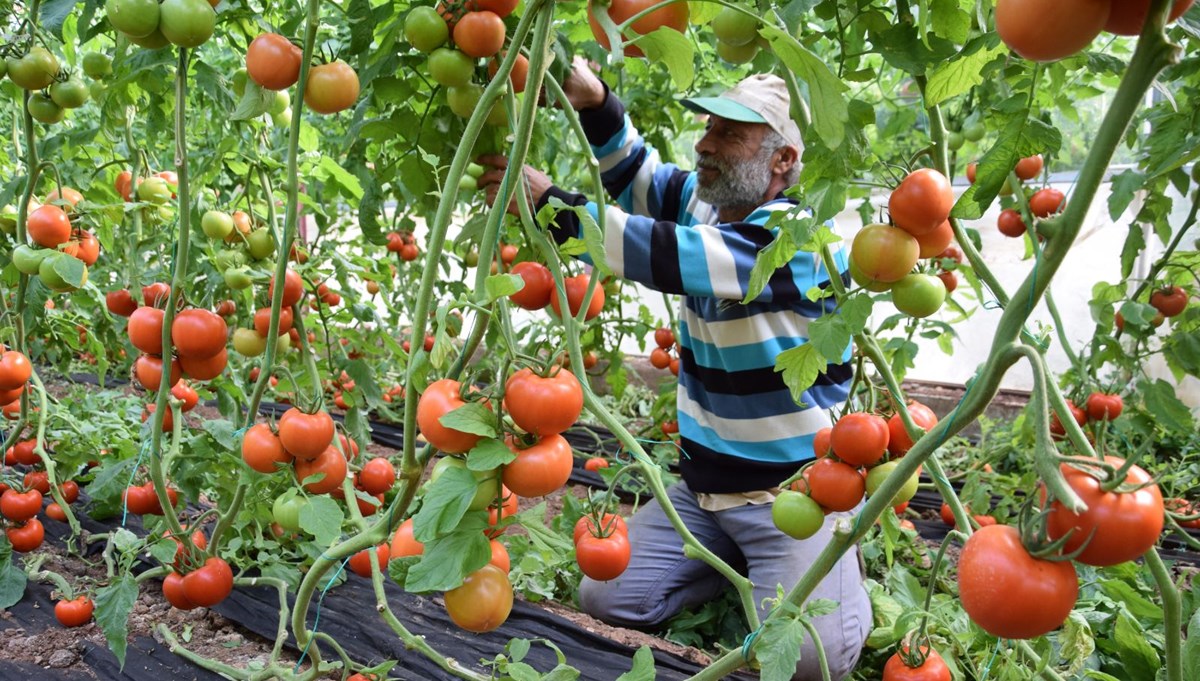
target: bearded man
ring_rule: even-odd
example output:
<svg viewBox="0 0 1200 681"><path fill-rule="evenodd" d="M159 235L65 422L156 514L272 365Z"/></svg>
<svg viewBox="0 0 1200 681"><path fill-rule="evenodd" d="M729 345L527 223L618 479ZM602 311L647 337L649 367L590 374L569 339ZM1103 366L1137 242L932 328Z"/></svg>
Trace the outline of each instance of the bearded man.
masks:
<svg viewBox="0 0 1200 681"><path fill-rule="evenodd" d="M772 214L797 205L782 192L797 181L802 144L800 130L791 118L789 94L784 82L773 75L753 75L717 97L687 99L682 105L708 116L705 133L695 145L697 171L688 172L663 162L638 133L620 101L583 61L577 60L563 90L579 117L600 166L606 189L618 205L606 207L604 243L607 259L615 274L662 292L680 295L678 411L682 481L669 489L669 497L684 523L702 544L750 578L760 618L767 615L779 587L790 591L832 537L833 513L813 538L795 541L774 526L771 509L781 483L812 457L814 433L832 424L827 411L848 399L850 348L796 402L775 367L777 354L808 342L808 322L833 309L832 300L811 301L806 292L830 283L819 256L801 252L772 274L763 291L743 305L757 253L775 237L765 225ZM606 623L651 629L681 611L711 600L730 584L707 563L684 556L683 544L657 500L641 508L628 523L632 557L627 571L609 583L583 578L579 596L581 608ZM836 602L833 612L813 618L834 680L852 673L872 623L857 548L845 554L810 597ZM525 194L538 210L554 197L571 206L586 206L595 218L598 207L584 196L555 187L544 173L527 166L524 171ZM814 641L806 635L795 679L821 679ZM502 156L480 158L490 169L480 179L493 203L506 161ZM561 210L550 230L559 243L579 234L578 216ZM847 281L845 253L834 254L843 281Z"/></svg>

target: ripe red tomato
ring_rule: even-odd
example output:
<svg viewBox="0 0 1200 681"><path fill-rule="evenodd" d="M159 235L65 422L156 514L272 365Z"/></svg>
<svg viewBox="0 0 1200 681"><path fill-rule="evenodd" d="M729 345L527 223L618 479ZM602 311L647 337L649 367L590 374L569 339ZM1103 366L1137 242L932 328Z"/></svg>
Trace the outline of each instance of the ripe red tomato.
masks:
<svg viewBox="0 0 1200 681"><path fill-rule="evenodd" d="M589 457L585 463L585 470L593 472L597 472L601 469L609 467L609 462L602 457Z"/></svg>
<svg viewBox="0 0 1200 681"><path fill-rule="evenodd" d="M831 449L831 443L832 427L824 427L817 431L814 436L813 448L815 457L820 458L828 455Z"/></svg>
<svg viewBox="0 0 1200 681"><path fill-rule="evenodd" d="M344 456L333 446L327 446L325 450L316 458L310 461L298 459L294 462L294 466L297 482L301 482L312 476L323 474L323 478L303 485L310 494L327 494L340 489L347 474L347 462Z"/></svg>
<svg viewBox="0 0 1200 681"><path fill-rule="evenodd" d="M586 533L594 535L614 533L628 534L628 528L626 522L621 516L606 512L600 521L599 527L591 514L584 515L577 521L573 529L573 542L577 544Z"/></svg>
<svg viewBox="0 0 1200 681"><path fill-rule="evenodd" d="M669 353L663 348L656 347L650 352L649 359L651 365L658 369L665 369L669 367L671 360Z"/></svg>
<svg viewBox="0 0 1200 681"><path fill-rule="evenodd" d="M921 646L920 650L926 656L924 661L919 667L909 667L899 651L889 658L883 670L882 681L951 681L952 675L943 658L934 650ZM906 645L904 652L908 652Z"/></svg>
<svg viewBox="0 0 1200 681"><path fill-rule="evenodd" d="M1001 525L991 525L980 529L968 539L961 553L958 568L958 581L961 603L972 621L989 633L1000 638L1025 639L1040 636L1060 626L1069 615L1077 599L1078 581L1074 565L1069 561L1047 561L1032 557L1021 543L1019 532L1015 528Z"/></svg>
<svg viewBox="0 0 1200 681"><path fill-rule="evenodd" d="M934 229L924 234L915 237L919 245L919 258L923 259L936 257L947 249L953 241L953 227L947 219Z"/></svg>
<svg viewBox="0 0 1200 681"><path fill-rule="evenodd" d="M1155 544L1161 534L1164 523L1164 504L1160 490L1146 471L1135 465L1127 473L1123 485L1142 488L1127 493L1103 491L1101 482L1084 470L1063 464L1060 468L1068 484L1080 497L1089 508L1081 514L1075 514L1056 501L1050 504L1051 511L1047 519L1047 528L1051 539L1058 539L1070 533L1063 552L1072 552L1082 546L1083 550L1074 560L1093 566L1111 566L1140 557ZM1122 466L1125 461L1115 456L1106 456L1106 461L1115 468Z"/></svg>
<svg viewBox="0 0 1200 681"><path fill-rule="evenodd" d="M1150 304L1154 307L1165 317L1174 317L1182 313L1188 304L1189 296L1186 290L1178 286L1169 286L1157 290L1150 296Z"/></svg>
<svg viewBox="0 0 1200 681"><path fill-rule="evenodd" d="M130 316L127 325L127 333L132 344L138 349L145 353L153 355L161 355L163 351L163 337L164 311L151 306L146 306L136 309Z"/></svg>
<svg viewBox="0 0 1200 681"><path fill-rule="evenodd" d="M349 567L355 574L367 578L371 578L371 557L374 556L379 569L382 573L387 574L387 563L389 559L389 545L385 543L377 546L373 549L368 548L358 552L351 557L348 562Z"/></svg>
<svg viewBox="0 0 1200 681"><path fill-rule="evenodd" d="M31 465L37 464L40 460L36 452L36 439L30 439L17 442L12 449L14 462L18 464Z"/></svg>
<svg viewBox="0 0 1200 681"><path fill-rule="evenodd" d="M568 370L560 368L552 375L542 377L535 373L529 367L516 372L506 381L504 403L515 424L526 432L544 436L560 433L568 429L578 420L583 408L583 396L582 387L577 378ZM522 497L527 495L518 491Z"/></svg>
<svg viewBox="0 0 1200 681"><path fill-rule="evenodd" d="M358 476L358 483L361 489L369 494L375 495L385 493L393 487L396 479L395 467L387 458L378 457L370 460L363 466Z"/></svg>
<svg viewBox="0 0 1200 681"><path fill-rule="evenodd" d="M1066 400L1069 409L1075 421L1081 426L1085 425L1087 421L1087 413L1081 408L1077 406L1070 400ZM1052 436L1061 437L1066 436L1066 431L1059 419L1057 414L1052 412L1051 419L1050 429Z"/></svg>
<svg viewBox="0 0 1200 681"><path fill-rule="evenodd" d="M620 576L628 566L631 555L631 549L627 535L620 532L613 532L607 536L603 537L588 533L582 535L576 545L576 561L583 573L590 578L599 581L609 581Z"/></svg>
<svg viewBox="0 0 1200 681"><path fill-rule="evenodd" d="M8 539L12 546L13 551L20 553L26 553L37 549L44 542L44 528L41 522L36 518L30 518L22 525L15 525L8 527L5 531Z"/></svg>
<svg viewBox="0 0 1200 681"><path fill-rule="evenodd" d="M932 169L924 168L911 172L889 196L889 211L893 221L897 226L915 236L925 234L934 230L947 220L954 203L954 194L949 180L939 172Z"/></svg>
<svg viewBox="0 0 1200 681"><path fill-rule="evenodd" d="M914 444L907 432L899 415L895 414L888 419L889 440L887 448L888 452L895 456L903 456ZM908 407L909 412L916 424L927 431L934 427L939 422L935 413L925 405L918 402L911 402Z"/></svg>
<svg viewBox="0 0 1200 681"><path fill-rule="evenodd" d="M509 77L509 81L515 94L519 94L524 92L526 85L529 65L528 60L524 55L518 54L515 60ZM500 54L488 62L488 69L489 79L493 78L498 71L500 61L504 58L505 54Z"/></svg>
<svg viewBox="0 0 1200 681"><path fill-rule="evenodd" d="M28 489L35 489L43 495L50 494L50 488L47 471L41 470L39 471L32 471L26 474L23 479L23 485Z"/></svg>
<svg viewBox="0 0 1200 681"><path fill-rule="evenodd" d="M0 390L14 390L24 385L32 377L32 365L24 354L15 350L7 350L0 354Z"/></svg>
<svg viewBox="0 0 1200 681"><path fill-rule="evenodd" d="M512 244L502 244L499 251L501 262L506 265L511 265L514 261L519 252L518 247Z"/></svg>
<svg viewBox="0 0 1200 681"><path fill-rule="evenodd" d="M193 357L180 357L179 361L186 376L196 380L210 380L220 375L227 365L228 359L227 349L223 347L218 353L210 358L202 359L197 359Z"/></svg>
<svg viewBox="0 0 1200 681"><path fill-rule="evenodd" d="M78 259L90 267L98 261L100 250L100 245L98 240L91 232L84 230L74 232L72 240L68 241L63 250L67 254Z"/></svg>
<svg viewBox="0 0 1200 681"><path fill-rule="evenodd" d="M389 554L391 558L398 558L406 556L421 555L423 552L423 543L416 540L413 535L413 522L411 518L403 521L394 534L390 544Z"/></svg>
<svg viewBox="0 0 1200 681"><path fill-rule="evenodd" d="M253 320L253 325L258 334L264 338L268 336L271 313L271 307L264 307L256 310ZM284 307L280 309L279 326L277 336L286 334L293 329L294 318L294 314L291 307Z"/></svg>
<svg viewBox="0 0 1200 681"><path fill-rule="evenodd" d="M199 398L198 394L186 381L180 380L171 390L172 395L183 403L180 410L185 413L192 410L198 404Z"/></svg>
<svg viewBox="0 0 1200 681"><path fill-rule="evenodd" d="M1088 46L1104 27L1109 15L1110 0L998 0L995 11L995 23L997 32L1006 45L1020 56L1030 60L1048 62L1074 55Z"/></svg>
<svg viewBox="0 0 1200 681"><path fill-rule="evenodd" d="M280 419L278 425L280 443L287 452L298 459L308 461L320 457L332 444L335 432L334 422L328 413L322 410L311 414L292 406Z"/></svg>
<svg viewBox="0 0 1200 681"><path fill-rule="evenodd" d="M531 310L539 310L549 304L552 290L554 286L552 275L546 266L538 262L524 261L513 266L511 273L520 276L524 282L524 288L508 297L513 303L524 309Z"/></svg>
<svg viewBox="0 0 1200 681"><path fill-rule="evenodd" d="M1029 180L1035 178L1042 172L1044 165L1042 155L1038 154L1033 156L1023 158L1018 161L1014 169L1015 174L1022 180Z"/></svg>
<svg viewBox="0 0 1200 681"><path fill-rule="evenodd" d="M452 621L462 629L478 633L483 633L494 630L504 623L511 612L513 601L513 592L507 574L497 566L489 564L467 576L461 586L444 593L444 600L446 609Z"/></svg>
<svg viewBox="0 0 1200 681"><path fill-rule="evenodd" d="M518 496L510 491L508 487L501 484L501 490L502 504L498 509L494 503L488 507L489 518L488 522L490 529L485 531L489 538L493 538L497 537L503 533L507 526L496 529L503 519L513 516L517 513L519 506Z"/></svg>
<svg viewBox="0 0 1200 681"><path fill-rule="evenodd" d="M143 388L154 391L158 389L161 384L162 372L162 358L149 355L141 355L135 361L133 369L137 379ZM175 386L182 377L182 370L178 360L173 357L169 367L169 386Z"/></svg>
<svg viewBox="0 0 1200 681"><path fill-rule="evenodd" d="M304 96L305 104L315 112L323 114L337 113L353 106L357 99L360 91L359 79L353 68L343 61L339 60L333 62L319 65L310 69Z"/></svg>
<svg viewBox="0 0 1200 681"><path fill-rule="evenodd" d="M1093 421L1112 420L1120 416L1123 410L1123 400L1119 394L1109 394L1094 392L1087 398L1086 407L1088 418Z"/></svg>
<svg viewBox="0 0 1200 681"><path fill-rule="evenodd" d="M506 573L510 572L511 566L511 562L509 554L504 544L496 539L490 539L491 557L488 563L502 570Z"/></svg>
<svg viewBox="0 0 1200 681"><path fill-rule="evenodd" d="M563 281L571 316L576 316L581 308L588 289L589 275L581 274L573 277L568 277ZM603 308L605 301L605 292L602 286L597 286L592 297L585 315L585 320L590 320L599 315ZM561 316L560 302L556 288L551 291L550 304L556 315Z"/></svg>
<svg viewBox="0 0 1200 681"><path fill-rule="evenodd" d="M1044 218L1056 213L1065 208L1065 195L1057 189L1053 188L1043 188L1034 193L1030 199L1029 202L1031 212L1037 217Z"/></svg>
<svg viewBox="0 0 1200 681"><path fill-rule="evenodd" d="M1000 214L997 221L997 227L1000 232L1006 236L1016 238L1023 236L1026 232L1027 228L1019 212L1013 209L1005 209Z"/></svg>
<svg viewBox="0 0 1200 681"><path fill-rule="evenodd" d="M461 383L450 379L441 379L429 385L418 401L416 418L419 430L428 442L436 448L447 453L465 453L474 447L481 438L477 435L445 427L438 421L442 416L465 405L460 395Z"/></svg>
<svg viewBox="0 0 1200 681"><path fill-rule="evenodd" d="M645 35L665 26L681 33L685 32L688 25L689 17L688 4L682 2L665 6L640 18L630 26L634 35ZM607 11L614 24L619 25L631 17L658 3L654 0L614 0L609 6ZM588 7L588 19L594 38L607 50L611 47L607 36L594 16L594 7L589 0ZM624 56L641 57L645 56L642 50L635 45L629 45L624 48Z"/></svg>
<svg viewBox="0 0 1200 681"><path fill-rule="evenodd" d="M127 289L119 289L107 293L105 297L106 299L106 306L111 313L119 316L128 317L138 308L138 304Z"/></svg>
<svg viewBox="0 0 1200 681"><path fill-rule="evenodd" d="M221 558L213 556L207 559L202 567L184 576L182 582L184 596L195 606L211 607L221 602L231 593L233 586L233 573L227 562Z"/></svg>
<svg viewBox="0 0 1200 681"><path fill-rule="evenodd" d="M472 11L464 14L453 28L453 36L455 44L461 51L473 58L487 58L496 55L502 49L506 33L505 25L499 16L489 11Z"/></svg>
<svg viewBox="0 0 1200 681"><path fill-rule="evenodd" d="M66 514L62 506L55 502L52 502L47 505L45 509L45 515L49 518L61 522L66 522L67 518Z"/></svg>
<svg viewBox="0 0 1200 681"><path fill-rule="evenodd" d="M897 282L912 270L919 258L920 248L918 241L909 233L901 229L879 224L873 224L865 227L857 233L852 243L850 257L853 263L865 276L874 281L885 282Z"/></svg>
<svg viewBox="0 0 1200 681"><path fill-rule="evenodd" d="M173 540L177 546L173 562L173 566L177 569L181 567L186 549L184 543L174 536L169 529L163 531L162 535L164 538ZM195 549L204 550L207 546L207 539L204 533L200 529L191 533L190 540ZM186 525L182 529L187 530Z"/></svg>
<svg viewBox="0 0 1200 681"><path fill-rule="evenodd" d="M12 522L19 523L34 518L41 509L43 493L35 489L30 489L22 493L13 489L9 489L0 494L0 515Z"/></svg>
<svg viewBox="0 0 1200 681"><path fill-rule="evenodd" d="M1149 10L1150 0L1124 0L1120 2L1113 2L1103 30L1116 34L1130 36L1139 35L1146 22ZM1175 0L1169 14L1168 23L1173 22L1181 16L1188 10L1195 0Z"/></svg>
<svg viewBox="0 0 1200 681"><path fill-rule="evenodd" d="M256 37L247 48L246 57L247 75L261 87L271 90L285 90L298 82L302 56L301 50L281 35L273 33L263 33Z"/></svg>
<svg viewBox="0 0 1200 681"><path fill-rule="evenodd" d="M282 307L291 307L299 301L303 294L303 281L299 274L292 270L288 269L285 276L284 291L282 297ZM268 290L268 296L273 299L274 293L274 277L272 277Z"/></svg>
<svg viewBox="0 0 1200 681"><path fill-rule="evenodd" d="M184 576L177 572L171 572L164 579L162 587L163 594L166 600L175 608L183 610L192 610L199 606L188 599L184 591Z"/></svg>
<svg viewBox="0 0 1200 681"><path fill-rule="evenodd" d="M889 442L889 428L887 423L881 416L865 412L854 412L843 416L832 427L831 444L834 454L844 462L857 466L870 466L879 461L887 450Z"/></svg>
<svg viewBox="0 0 1200 681"><path fill-rule="evenodd" d="M70 239L71 231L70 221L66 213L60 207L52 205L42 205L27 216L27 231L30 238L33 242L46 248L55 249L60 245L66 243Z"/></svg>
<svg viewBox="0 0 1200 681"><path fill-rule="evenodd" d="M676 340L672 329L665 327L661 327L655 330L654 337L655 342L658 347L664 350L668 350L674 345Z"/></svg>
<svg viewBox="0 0 1200 681"><path fill-rule="evenodd" d="M225 346L228 329L225 320L220 316L209 310L200 308L189 308L178 313L172 323L171 338L178 354L182 357L201 360L210 358L218 354Z"/></svg>
<svg viewBox="0 0 1200 681"><path fill-rule="evenodd" d="M811 496L824 510L841 512L849 511L856 507L865 495L865 479L855 468L847 464L827 458L822 458L815 462L806 472Z"/></svg>
<svg viewBox="0 0 1200 681"><path fill-rule="evenodd" d="M78 483L73 480L67 480L59 485L59 492L63 499L68 504L72 504L78 499L80 491Z"/></svg>
<svg viewBox="0 0 1200 681"><path fill-rule="evenodd" d="M513 12L518 4L519 0L468 0L467 6L469 10L476 11L490 11L502 18L507 16Z"/></svg>
<svg viewBox="0 0 1200 681"><path fill-rule="evenodd" d="M143 301L146 306L157 307L165 306L170 294L170 286L162 282L158 282L142 287L142 291Z"/></svg>
<svg viewBox="0 0 1200 681"><path fill-rule="evenodd" d="M521 450L511 436L505 442L511 450L517 453L517 458L504 467L502 476L503 484L519 496L528 497L544 496L560 489L565 485L572 471L573 457L570 445L560 434L550 434L541 437L538 442Z"/></svg>
<svg viewBox="0 0 1200 681"><path fill-rule="evenodd" d="M260 473L269 474L277 471L279 466L292 463L294 457L285 450L278 437L267 424L256 424L246 431L243 439L241 451L243 460L252 469Z"/></svg>

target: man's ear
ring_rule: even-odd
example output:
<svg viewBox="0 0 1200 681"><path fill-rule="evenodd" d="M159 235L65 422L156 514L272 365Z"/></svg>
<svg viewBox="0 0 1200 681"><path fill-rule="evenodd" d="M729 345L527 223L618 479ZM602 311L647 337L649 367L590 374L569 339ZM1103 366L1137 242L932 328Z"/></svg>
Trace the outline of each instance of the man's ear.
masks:
<svg viewBox="0 0 1200 681"><path fill-rule="evenodd" d="M798 161L798 152L796 148L792 146L782 146L776 153L775 158L771 170L774 175L782 176L792 169Z"/></svg>

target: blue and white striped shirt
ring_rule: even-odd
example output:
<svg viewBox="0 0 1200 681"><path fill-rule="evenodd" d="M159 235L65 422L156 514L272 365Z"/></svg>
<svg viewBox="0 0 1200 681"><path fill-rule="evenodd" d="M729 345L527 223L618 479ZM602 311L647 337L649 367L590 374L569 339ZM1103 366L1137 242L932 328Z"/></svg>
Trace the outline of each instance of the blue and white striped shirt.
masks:
<svg viewBox="0 0 1200 681"><path fill-rule="evenodd" d="M738 223L719 223L716 208L696 198L696 174L663 162L632 125L619 100L610 93L601 108L579 112L600 167L606 188L619 205L606 207L604 245L609 265L617 275L663 292L683 295L679 318L680 373L677 396L680 443L685 454L680 463L681 473L694 493L735 493L773 488L813 456L813 434L832 424L825 410L846 400L851 373L849 346L840 364L831 364L797 404L774 367L777 354L808 342L808 322L833 309L832 299L814 303L804 296L812 287L828 285L829 276L817 254L798 252L787 265L776 270L759 296L742 306L757 253L771 242L775 234L763 226L774 211L788 210L796 203L781 196L764 204ZM560 242L579 233L575 215L562 212L551 230ZM554 196L571 205L586 205L594 218L598 207L582 196L551 187L543 202ZM844 280L848 264L844 251L835 251L835 258Z"/></svg>

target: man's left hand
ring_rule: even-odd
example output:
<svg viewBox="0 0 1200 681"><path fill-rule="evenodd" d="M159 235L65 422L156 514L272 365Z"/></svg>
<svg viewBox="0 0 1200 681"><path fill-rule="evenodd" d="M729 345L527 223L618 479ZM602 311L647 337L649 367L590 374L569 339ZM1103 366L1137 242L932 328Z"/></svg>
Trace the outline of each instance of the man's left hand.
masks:
<svg viewBox="0 0 1200 681"><path fill-rule="evenodd" d="M523 195L528 199L531 212L552 185L548 175L526 164L523 170L521 183L507 209L512 215L520 215L516 200ZM493 206L507 167L507 157L500 155L482 155L476 161L485 167L485 171L477 180L479 187L485 190L488 205Z"/></svg>

